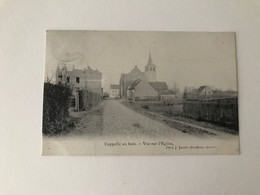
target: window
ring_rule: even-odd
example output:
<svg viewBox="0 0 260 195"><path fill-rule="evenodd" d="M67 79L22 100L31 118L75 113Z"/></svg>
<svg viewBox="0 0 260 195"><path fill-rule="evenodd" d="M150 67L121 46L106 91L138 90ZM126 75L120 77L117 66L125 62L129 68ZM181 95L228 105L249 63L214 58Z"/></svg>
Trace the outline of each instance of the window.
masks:
<svg viewBox="0 0 260 195"><path fill-rule="evenodd" d="M80 83L80 78L78 77L76 77L76 82L79 83Z"/></svg>
<svg viewBox="0 0 260 195"><path fill-rule="evenodd" d="M153 71L155 71L155 67L153 67Z"/></svg>
<svg viewBox="0 0 260 195"><path fill-rule="evenodd" d="M67 83L70 83L70 77L67 77Z"/></svg>
<svg viewBox="0 0 260 195"><path fill-rule="evenodd" d="M150 67L150 71L152 71L152 67Z"/></svg>
<svg viewBox="0 0 260 195"><path fill-rule="evenodd" d="M58 75L58 78L62 78L62 75Z"/></svg>

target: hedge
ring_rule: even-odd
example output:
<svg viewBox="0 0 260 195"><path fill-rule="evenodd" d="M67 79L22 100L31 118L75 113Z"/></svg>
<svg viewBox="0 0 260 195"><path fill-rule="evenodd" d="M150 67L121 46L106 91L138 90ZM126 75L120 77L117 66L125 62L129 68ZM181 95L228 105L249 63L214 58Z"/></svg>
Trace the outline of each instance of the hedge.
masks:
<svg viewBox="0 0 260 195"><path fill-rule="evenodd" d="M70 88L65 86L60 85L56 85L49 83L44 83L44 87L43 108L43 119L42 132L49 135L51 134L55 134L60 133L66 130L66 128L69 124L69 110L71 98L71 94L72 92Z"/></svg>

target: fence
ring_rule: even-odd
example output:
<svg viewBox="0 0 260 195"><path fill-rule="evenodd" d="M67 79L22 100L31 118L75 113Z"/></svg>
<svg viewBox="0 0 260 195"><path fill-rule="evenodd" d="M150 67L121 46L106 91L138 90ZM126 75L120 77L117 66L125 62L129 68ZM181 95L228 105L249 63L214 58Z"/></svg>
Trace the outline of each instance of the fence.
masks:
<svg viewBox="0 0 260 195"><path fill-rule="evenodd" d="M198 120L203 120L215 123L221 124L221 125L230 127L238 130L238 99L236 98L222 98L220 99L200 100L188 101L184 101L183 104L183 112L184 116L192 118Z"/></svg>
<svg viewBox="0 0 260 195"><path fill-rule="evenodd" d="M88 109L98 104L102 100L102 96L100 94L85 90L80 90L78 91L79 103L79 109L82 110Z"/></svg>

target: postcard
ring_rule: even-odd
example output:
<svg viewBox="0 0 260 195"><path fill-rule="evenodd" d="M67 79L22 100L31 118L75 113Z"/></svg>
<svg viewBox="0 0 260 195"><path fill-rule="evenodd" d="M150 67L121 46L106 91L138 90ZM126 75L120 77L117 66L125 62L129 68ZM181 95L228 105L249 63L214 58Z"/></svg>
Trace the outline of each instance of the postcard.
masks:
<svg viewBox="0 0 260 195"><path fill-rule="evenodd" d="M235 32L174 32L132 31L103 31L47 30L46 35L46 57L43 99L42 150L42 155L211 155L240 154L239 139L237 68Z"/></svg>

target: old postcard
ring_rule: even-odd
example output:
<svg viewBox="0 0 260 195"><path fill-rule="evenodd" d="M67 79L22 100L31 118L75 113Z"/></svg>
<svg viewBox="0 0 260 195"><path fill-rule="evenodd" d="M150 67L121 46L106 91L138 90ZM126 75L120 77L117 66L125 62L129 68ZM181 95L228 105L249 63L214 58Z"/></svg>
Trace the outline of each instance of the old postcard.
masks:
<svg viewBox="0 0 260 195"><path fill-rule="evenodd" d="M42 125L43 141L42 151L43 155L196 155L239 154L238 92L237 81L237 70L235 33L227 32L153 32L131 31L60 31L52 30L47 32L43 108L43 121Z"/></svg>

